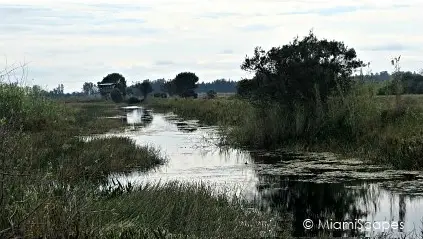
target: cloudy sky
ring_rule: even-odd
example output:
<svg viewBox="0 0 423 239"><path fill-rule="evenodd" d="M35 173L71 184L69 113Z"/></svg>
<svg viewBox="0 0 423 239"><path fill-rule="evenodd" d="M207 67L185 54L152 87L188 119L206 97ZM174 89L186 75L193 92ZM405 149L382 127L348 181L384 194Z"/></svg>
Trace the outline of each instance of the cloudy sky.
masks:
<svg viewBox="0 0 423 239"><path fill-rule="evenodd" d="M311 28L318 37L344 41L347 45L356 49L360 58L366 62L371 62L372 71L392 70L390 59L401 54L401 65L404 70L418 71L423 68L423 0L394 1L390 0L245 0L151 0L129 1L81 0L70 1L60 0L0 0L0 55L1 68L27 63L26 72L27 84L38 84L50 89L63 82L66 92L80 90L84 81L97 82L110 72L121 72L129 82L161 78L169 79L183 71L194 71L202 81L210 81L220 78L238 80L246 75L239 67L246 55L251 55L255 46L261 46L267 49L288 43L296 36L305 36Z"/></svg>

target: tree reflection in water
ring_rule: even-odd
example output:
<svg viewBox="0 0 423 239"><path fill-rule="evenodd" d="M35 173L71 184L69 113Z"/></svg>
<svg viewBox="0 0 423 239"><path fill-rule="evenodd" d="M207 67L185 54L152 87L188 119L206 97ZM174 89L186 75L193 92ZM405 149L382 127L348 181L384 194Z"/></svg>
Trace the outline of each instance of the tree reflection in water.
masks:
<svg viewBox="0 0 423 239"><path fill-rule="evenodd" d="M335 237L350 236L350 237L365 236L365 232L354 229L338 230L324 230L317 227L319 220L323 223L327 220L329 223L342 222L354 222L359 219L364 220L369 214L378 210L377 206L380 195L379 189L374 185L363 182L356 182L347 184L343 183L314 183L312 179L298 176L285 176L266 174L261 174L257 171L259 180L258 190L260 195L259 204L263 209L269 209L281 215L288 213L292 215L291 229L293 237L313 237L326 235ZM303 223L305 219L311 219L315 226L309 230L305 230ZM405 201L403 207L405 213ZM276 159L269 159L273 161Z"/></svg>

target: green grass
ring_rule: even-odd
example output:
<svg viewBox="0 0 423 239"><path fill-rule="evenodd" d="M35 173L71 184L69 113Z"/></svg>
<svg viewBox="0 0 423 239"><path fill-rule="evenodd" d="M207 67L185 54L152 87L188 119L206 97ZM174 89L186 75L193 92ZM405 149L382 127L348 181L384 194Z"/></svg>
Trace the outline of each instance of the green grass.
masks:
<svg viewBox="0 0 423 239"><path fill-rule="evenodd" d="M123 126L123 121L103 118L120 114L119 105L108 102L91 101L72 99L72 101L60 100L53 101L17 86L2 84L0 90L0 238L20 237L29 238L195 238L225 238L239 236L247 237L271 234L276 229L271 215L249 211L244 208L246 204L240 201L231 201L222 195L213 194L211 188L197 185L167 184L159 187L151 186L138 188L119 184L112 187L108 183L110 174L123 174L133 171L147 171L165 163L167 159L162 157L159 150L148 146L139 146L127 138L111 137L94 137L87 141L82 140L79 136L106 132Z"/></svg>
<svg viewBox="0 0 423 239"><path fill-rule="evenodd" d="M164 228L173 234L182 235L192 235L201 238L232 238L236 237L245 238L258 238L261 234L270 236L275 232L276 227L275 222L270 222L266 214L261 214L251 211L246 210L242 207L242 203L232 203L223 195L218 195L211 197L213 189L202 185L187 185L174 182L158 186L144 186L130 193L124 193L120 196L97 202L94 206L97 210L101 210L109 213L102 214L102 217L97 217L101 222L97 224L104 224L108 225L112 228L116 226L121 222L121 218L125 217L125 223L136 229L140 225L149 228Z"/></svg>
<svg viewBox="0 0 423 239"><path fill-rule="evenodd" d="M122 128L127 124L122 119L108 118L117 116L122 115L120 108L125 105L121 104L116 104L112 102L108 101L102 101L98 102L94 101L88 102L81 102L74 101L70 102L63 102L63 104L74 117L77 123L63 130L68 130L75 131L74 134L86 135L103 133L112 130L116 130Z"/></svg>

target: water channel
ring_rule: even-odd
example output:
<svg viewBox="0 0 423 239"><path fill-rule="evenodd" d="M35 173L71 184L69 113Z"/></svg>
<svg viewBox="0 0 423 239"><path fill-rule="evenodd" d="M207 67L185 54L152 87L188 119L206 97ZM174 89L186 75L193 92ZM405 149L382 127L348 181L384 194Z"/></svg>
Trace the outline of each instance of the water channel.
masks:
<svg viewBox="0 0 423 239"><path fill-rule="evenodd" d="M412 235L422 235L423 203L423 172L399 171L380 166L365 164L357 159L343 159L331 153L315 153L251 151L228 148L223 149L217 145L218 139L217 128L200 124L196 121L185 121L172 113L160 113L140 108L126 109L126 120L129 126L123 131L108 134L129 137L140 145L150 145L158 148L169 159L167 164L149 173L134 172L129 175L112 175L112 177L124 182L135 184L175 181L193 183L200 182L212 186L216 191L240 196L248 200L254 200L258 206L279 215L291 215L287 219L293 236L313 236L332 230L318 228L318 224L332 226L334 236L370 235L384 231L391 233L408 233ZM335 230L341 226L335 222L349 222L349 228ZM303 224L307 218L314 224L312 229L304 229L311 224ZM386 225L390 222L390 230L383 230Z"/></svg>

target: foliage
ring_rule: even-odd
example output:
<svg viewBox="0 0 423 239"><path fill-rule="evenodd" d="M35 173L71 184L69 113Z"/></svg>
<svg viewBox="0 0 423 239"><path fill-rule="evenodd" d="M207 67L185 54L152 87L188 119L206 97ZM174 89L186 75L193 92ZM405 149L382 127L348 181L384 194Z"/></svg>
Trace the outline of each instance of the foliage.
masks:
<svg viewBox="0 0 423 239"><path fill-rule="evenodd" d="M210 99L212 99L216 98L217 93L213 90L209 90L207 93L207 97Z"/></svg>
<svg viewBox="0 0 423 239"><path fill-rule="evenodd" d="M189 72L182 72L178 74L177 74L175 78L165 84L165 88L168 93L172 95L176 94L180 96L184 94L186 95L193 96L193 92L197 87L197 83L199 79L196 75L195 73Z"/></svg>
<svg viewBox="0 0 423 239"><path fill-rule="evenodd" d="M218 79L211 82L205 82L197 83L197 88L194 90L198 93L202 93L202 92L206 93L210 90L214 90L219 93L235 93L236 91L237 82L235 81L228 80L224 79ZM152 88L154 93L167 92L168 92L168 87L170 87L169 83L171 80L166 81L165 79L156 79L158 80L151 81Z"/></svg>
<svg viewBox="0 0 423 239"><path fill-rule="evenodd" d="M147 98L147 95L153 91L153 89L150 81L149 80L145 80L141 83L137 83L133 86L136 88L140 91L144 98Z"/></svg>
<svg viewBox="0 0 423 239"><path fill-rule="evenodd" d="M97 93L98 92L98 88L97 87L94 83L90 82L85 82L83 85L83 93L87 95L92 95Z"/></svg>
<svg viewBox="0 0 423 239"><path fill-rule="evenodd" d="M275 101L287 105L291 110L297 103L304 104L316 105L320 102L325 103L331 93L335 90L340 90L344 92L348 89L351 84L351 80L350 76L355 69L364 66L363 62L357 59L355 50L344 45L343 42L336 41L320 40L311 32L300 41L297 36L292 43L279 47L274 47L267 52L259 47L255 47L254 56L250 58L247 57L241 66L241 69L253 72L256 76L251 80L256 82L259 87L252 92L260 101Z"/></svg>
<svg viewBox="0 0 423 239"><path fill-rule="evenodd" d="M237 94L243 98L248 99L253 98L254 92L259 87L258 85L258 81L255 80L243 79L242 80L238 82L237 89Z"/></svg>
<svg viewBox="0 0 423 239"><path fill-rule="evenodd" d="M124 99L122 94L120 90L117 88L116 88L111 91L110 96L113 101L113 102L117 103L121 103Z"/></svg>
<svg viewBox="0 0 423 239"><path fill-rule="evenodd" d="M167 98L167 94L165 93L155 93L152 95L156 98Z"/></svg>
<svg viewBox="0 0 423 239"><path fill-rule="evenodd" d="M402 92L406 94L423 94L423 75L407 71L408 72L398 72L393 74L392 77L395 78L400 79L401 81L402 88ZM390 81L389 83L384 86L380 88L378 94L383 95L391 95L395 94L395 86L394 81Z"/></svg>
<svg viewBox="0 0 423 239"><path fill-rule="evenodd" d="M63 84L59 84L56 88L53 89L51 93L54 95L63 95L64 93L64 88Z"/></svg>
<svg viewBox="0 0 423 239"><path fill-rule="evenodd" d="M197 84L198 86L196 90L197 93L203 92L207 92L211 90L214 90L215 92L222 93L235 93L237 89L236 88L238 82L224 79L218 79L211 82L202 82Z"/></svg>
<svg viewBox="0 0 423 239"><path fill-rule="evenodd" d="M130 104L136 104L141 103L141 100L136 97L132 96L129 98L128 97L127 103Z"/></svg>
<svg viewBox="0 0 423 239"><path fill-rule="evenodd" d="M180 96L183 98L198 98L198 94L192 89L191 90L187 90L183 92Z"/></svg>
<svg viewBox="0 0 423 239"><path fill-rule="evenodd" d="M4 119L8 122L12 123L16 127L21 127L24 131L28 130L32 130L36 131L45 129L46 128L52 128L59 127L60 124L68 120L68 117L59 117L58 113L64 112L64 109L54 104L49 100L39 91L33 91L32 88L24 88L13 85L0 83L0 119Z"/></svg>

